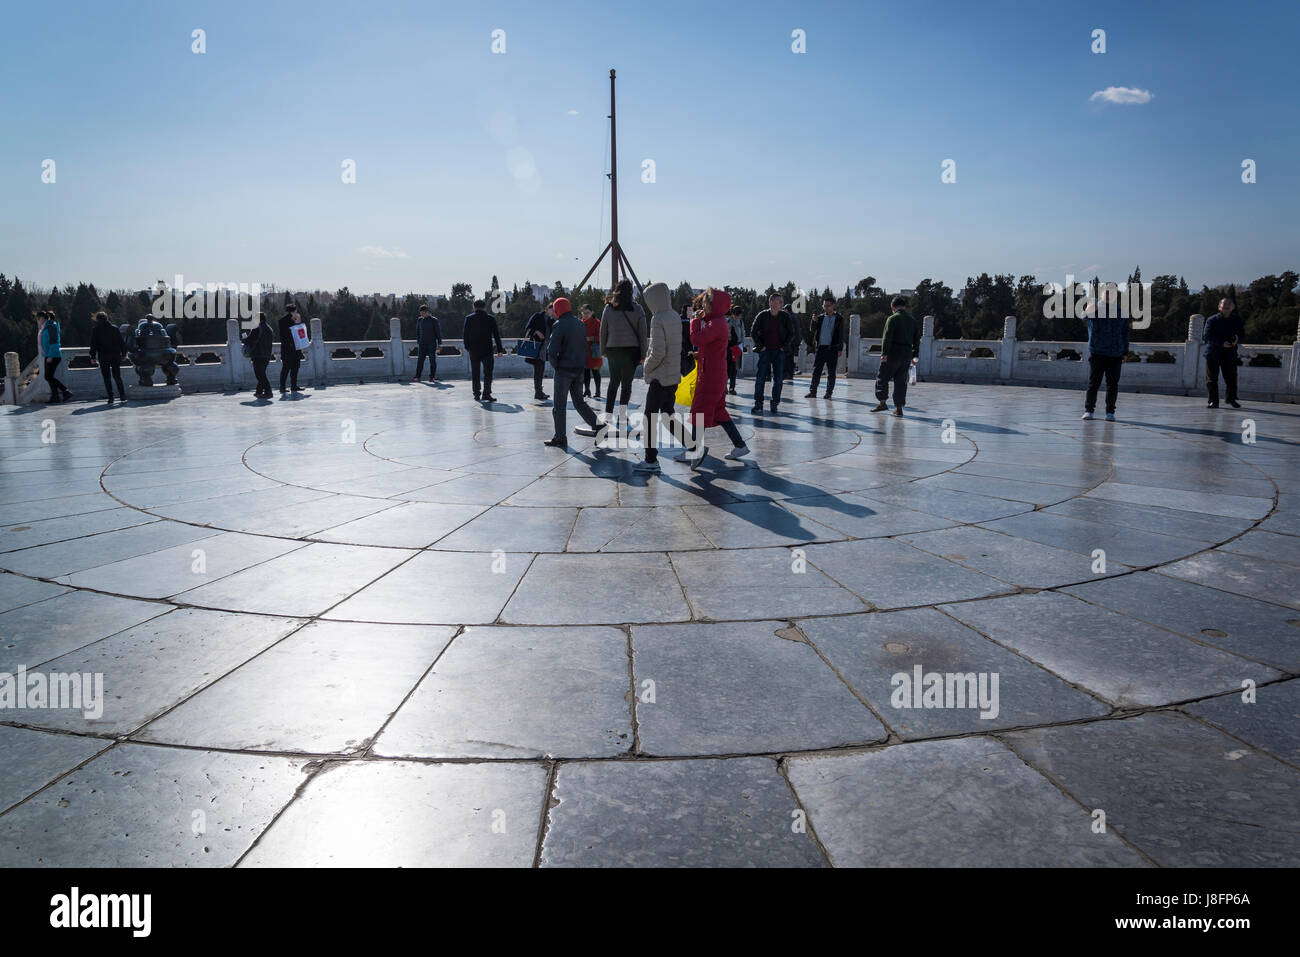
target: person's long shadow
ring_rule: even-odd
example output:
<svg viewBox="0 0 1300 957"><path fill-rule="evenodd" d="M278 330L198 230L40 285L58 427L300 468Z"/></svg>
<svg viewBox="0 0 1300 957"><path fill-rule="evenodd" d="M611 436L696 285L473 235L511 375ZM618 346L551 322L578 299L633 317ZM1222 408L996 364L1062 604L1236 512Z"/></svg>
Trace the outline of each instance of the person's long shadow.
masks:
<svg viewBox="0 0 1300 957"><path fill-rule="evenodd" d="M75 415L81 415L102 412L119 407L125 407L121 404L111 405L106 402L102 402L95 405L76 409L70 414Z"/></svg>
<svg viewBox="0 0 1300 957"><path fill-rule="evenodd" d="M481 402L478 403L483 410L494 413L511 414L516 414L524 411L523 405L501 402Z"/></svg>
<svg viewBox="0 0 1300 957"><path fill-rule="evenodd" d="M1122 424L1148 428L1158 431L1167 431L1219 438L1228 443L1235 444L1242 444L1242 433L1240 429L1234 430L1230 429L1226 431L1213 429L1196 428L1187 426L1178 426L1165 423L1156 423L1131 420L1126 420ZM1257 434L1255 438L1255 443L1266 442L1288 446L1298 446L1300 442ZM1233 410L1237 415L1246 410Z"/></svg>

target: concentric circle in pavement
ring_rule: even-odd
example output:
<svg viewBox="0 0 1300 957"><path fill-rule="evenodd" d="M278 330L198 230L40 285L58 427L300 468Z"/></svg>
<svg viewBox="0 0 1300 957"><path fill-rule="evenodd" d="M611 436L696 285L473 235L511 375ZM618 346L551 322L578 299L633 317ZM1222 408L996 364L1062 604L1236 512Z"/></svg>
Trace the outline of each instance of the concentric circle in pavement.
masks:
<svg viewBox="0 0 1300 957"><path fill-rule="evenodd" d="M507 381L491 407L471 401L467 384L336 386L264 405L242 395L193 395L165 405L27 407L5 413L0 498L0 670L103 677L102 711L15 701L0 707L0 745L15 771L0 790L0 863L934 863L942 853L973 863L1262 864L1294 861L1296 794L1295 676L1300 662L1300 510L1296 503L1300 412L1281 404L1209 412L1194 398L1123 394L1119 422L1080 421L1077 392L923 383L905 417L872 414L869 383L850 381L835 400L788 398L778 416L751 417L746 400L733 405L755 461L730 463L720 432L699 472L665 458L659 476L634 472L638 448L545 448L552 408L531 402L531 382ZM1217 820L1154 813L1154 803L1217 800L1227 810ZM102 826L106 816L135 837L77 844L79 829ZM1099 838L1085 809L1105 806L1114 825ZM189 821L203 810L209 840L196 850ZM385 824L358 837L354 820L379 816ZM1256 420L1256 442L1242 442L1245 417ZM923 826L939 837L907 842Z"/></svg>

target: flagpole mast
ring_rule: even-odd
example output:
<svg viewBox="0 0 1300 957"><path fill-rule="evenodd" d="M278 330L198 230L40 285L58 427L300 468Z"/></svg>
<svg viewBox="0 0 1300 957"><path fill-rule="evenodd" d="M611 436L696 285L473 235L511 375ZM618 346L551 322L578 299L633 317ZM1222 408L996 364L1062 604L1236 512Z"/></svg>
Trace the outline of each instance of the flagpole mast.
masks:
<svg viewBox="0 0 1300 957"><path fill-rule="evenodd" d="M618 240L617 164L616 139L615 69L610 68L610 115L611 161L610 179L611 185L611 248L613 253L611 270L611 291L618 287L621 250Z"/></svg>
<svg viewBox="0 0 1300 957"><path fill-rule="evenodd" d="M610 149L611 169L607 175L611 184L611 239L582 280L573 287L574 294L584 287L608 253L611 259L611 290L616 289L620 279L620 272L624 271L640 290L641 285L618 240L617 160L616 135L616 100L615 91L616 71L610 68Z"/></svg>

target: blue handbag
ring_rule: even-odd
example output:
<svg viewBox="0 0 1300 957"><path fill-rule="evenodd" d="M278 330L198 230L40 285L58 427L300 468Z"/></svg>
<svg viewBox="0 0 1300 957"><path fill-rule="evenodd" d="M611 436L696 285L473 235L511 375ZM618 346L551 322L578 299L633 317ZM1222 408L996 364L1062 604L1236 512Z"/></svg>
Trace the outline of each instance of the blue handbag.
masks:
<svg viewBox="0 0 1300 957"><path fill-rule="evenodd" d="M542 349L542 343L535 339L529 338L519 342L517 349L517 354L527 359L537 359Z"/></svg>

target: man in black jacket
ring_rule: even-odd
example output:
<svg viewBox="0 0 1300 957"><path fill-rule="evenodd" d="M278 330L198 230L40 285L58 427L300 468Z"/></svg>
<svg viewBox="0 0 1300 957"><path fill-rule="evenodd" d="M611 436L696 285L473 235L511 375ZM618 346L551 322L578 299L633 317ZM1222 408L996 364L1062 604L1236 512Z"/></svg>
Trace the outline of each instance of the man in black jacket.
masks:
<svg viewBox="0 0 1300 957"><path fill-rule="evenodd" d="M274 335L265 313L259 313L259 324L248 333L245 342L248 357L251 362L257 381L254 397L270 399L273 395L270 382L266 375L266 370L273 354Z"/></svg>
<svg viewBox="0 0 1300 957"><path fill-rule="evenodd" d="M473 313L464 319L462 339L470 360L472 376L472 386L474 398L486 402L495 402L491 389L494 361L493 348L495 344L495 355L504 355L504 350L496 318L486 311L485 300L475 300ZM482 374L482 390L480 393L480 370Z"/></svg>
<svg viewBox="0 0 1300 957"><path fill-rule="evenodd" d="M106 312L101 311L96 313L89 340L89 358L98 364L107 394L107 404L112 405L114 401L112 384L115 379L119 397L122 403L127 402L120 370L122 360L126 353L125 343L119 330L109 322Z"/></svg>
<svg viewBox="0 0 1300 957"><path fill-rule="evenodd" d="M297 313L297 305L291 303L285 306L285 314L278 322L281 353L280 394L286 394L286 379L289 383L294 393L302 392L298 385L298 374L302 357L301 352L292 332L293 326L301 321Z"/></svg>
<svg viewBox="0 0 1300 957"><path fill-rule="evenodd" d="M532 315L528 321L524 331L525 337L540 343L537 358L528 360L533 366L535 400L544 401L551 398L544 393L543 384L546 363L547 343L557 319L553 302Z"/></svg>
<svg viewBox="0 0 1300 957"><path fill-rule="evenodd" d="M831 296L826 296L823 301L824 313L812 321L811 344L815 350L815 357L810 390L805 397L815 397L817 392L823 368L827 369L827 390L824 398L830 398L834 388L839 355L844 343L844 320L834 311L835 299Z"/></svg>
<svg viewBox="0 0 1300 957"><path fill-rule="evenodd" d="M442 336L438 319L432 314L429 305L420 305L415 327L418 354L416 371L412 381L418 382L421 377L426 356L430 363L429 381L434 382L437 378L437 355L442 342Z"/></svg>
<svg viewBox="0 0 1300 957"><path fill-rule="evenodd" d="M750 336L757 354L757 363L753 413L762 415L765 384L770 373L772 381L771 413L777 412L782 392L786 354L797 335L793 317L783 308L784 302L782 295L772 295L769 300L769 308L757 314L751 327Z"/></svg>
<svg viewBox="0 0 1300 957"><path fill-rule="evenodd" d="M582 397L581 387L588 351L586 326L572 313L569 299L560 297L547 310L556 317L547 352L554 370L554 390L555 400L553 408L554 436L543 444L552 447L567 448L567 434L566 415L570 399L587 426L574 430L580 435L593 436L598 433L600 424L595 413Z"/></svg>
<svg viewBox="0 0 1300 957"><path fill-rule="evenodd" d="M1237 346L1244 333L1244 326L1231 298L1225 297L1219 302L1219 312L1208 318L1205 324L1202 337L1206 370L1206 380L1208 399L1207 408L1219 408L1218 378L1221 371L1226 387L1226 400L1233 408L1240 408L1237 389L1238 355Z"/></svg>

